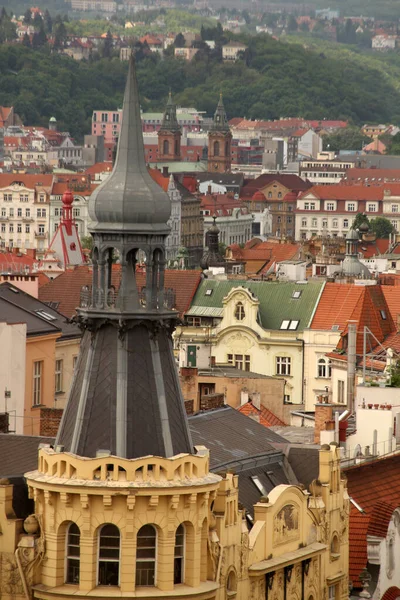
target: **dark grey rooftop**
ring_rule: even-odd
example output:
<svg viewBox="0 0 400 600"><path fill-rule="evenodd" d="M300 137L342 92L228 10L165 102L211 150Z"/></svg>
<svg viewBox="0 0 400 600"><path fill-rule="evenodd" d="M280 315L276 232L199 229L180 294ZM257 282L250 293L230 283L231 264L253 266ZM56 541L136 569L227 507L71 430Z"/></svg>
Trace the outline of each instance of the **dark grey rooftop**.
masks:
<svg viewBox="0 0 400 600"><path fill-rule="evenodd" d="M289 448L287 453L287 457L291 467L297 478L306 488L308 490L310 483L319 476L319 446L304 447L304 446L292 444Z"/></svg>
<svg viewBox="0 0 400 600"><path fill-rule="evenodd" d="M256 467L262 464L266 464L271 461L273 457L280 456L281 452L276 450L271 443L285 443L286 440L274 432L229 406L217 409L198 413L189 417L189 425L194 445L203 445L210 449L210 469L215 470L233 467L237 472L246 467Z"/></svg>
<svg viewBox="0 0 400 600"><path fill-rule="evenodd" d="M171 204L167 193L153 180L148 171L145 160L138 87L135 69L135 61L132 55L129 62L129 69L123 104L123 114L116 159L112 174L91 194L88 207L90 218L93 222L91 229L95 231L106 231L142 233L161 232L168 233L167 223L171 212Z"/></svg>
<svg viewBox="0 0 400 600"><path fill-rule="evenodd" d="M276 377L244 370L238 369L231 365L225 365L221 364L211 368L198 369L198 375L203 376L224 377L254 379L276 379Z"/></svg>
<svg viewBox="0 0 400 600"><path fill-rule="evenodd" d="M37 469L38 463L38 456L39 444L54 444L54 438L49 437L6 434L0 434L0 454L1 458L0 465L0 477L5 478L22 476L25 473Z"/></svg>
<svg viewBox="0 0 400 600"><path fill-rule="evenodd" d="M76 338L81 337L81 331L77 325L68 322L65 316L34 297L14 286L9 282L0 283L0 320L10 323L23 322L27 323L27 335L39 335L52 332L56 333L60 331L62 335L60 339Z"/></svg>

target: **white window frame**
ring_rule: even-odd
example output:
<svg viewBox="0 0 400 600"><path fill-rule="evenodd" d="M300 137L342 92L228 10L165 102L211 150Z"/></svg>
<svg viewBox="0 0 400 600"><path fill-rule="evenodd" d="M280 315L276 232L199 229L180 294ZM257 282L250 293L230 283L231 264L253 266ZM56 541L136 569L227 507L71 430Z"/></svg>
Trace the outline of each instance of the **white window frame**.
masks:
<svg viewBox="0 0 400 600"><path fill-rule="evenodd" d="M63 388L63 360L61 359L56 359L55 364L55 393L59 393L63 391L62 386Z"/></svg>
<svg viewBox="0 0 400 600"><path fill-rule="evenodd" d="M175 532L174 556L174 585L179 585L185 583L185 571L186 539L186 528L184 523L180 523L177 528ZM182 548L182 552L181 556L175 556L176 542L176 535L179 527L183 527L183 543L180 547ZM175 562L176 558L180 558L182 562L181 563L181 582L175 582ZM157 552L157 546L156 549Z"/></svg>
<svg viewBox="0 0 400 600"><path fill-rule="evenodd" d="M276 359L276 375L289 376L291 375L291 357L281 356L277 356Z"/></svg>
<svg viewBox="0 0 400 600"><path fill-rule="evenodd" d="M42 389L43 367L43 360L34 361L33 366L33 387L32 402L33 406L38 406L42 404Z"/></svg>

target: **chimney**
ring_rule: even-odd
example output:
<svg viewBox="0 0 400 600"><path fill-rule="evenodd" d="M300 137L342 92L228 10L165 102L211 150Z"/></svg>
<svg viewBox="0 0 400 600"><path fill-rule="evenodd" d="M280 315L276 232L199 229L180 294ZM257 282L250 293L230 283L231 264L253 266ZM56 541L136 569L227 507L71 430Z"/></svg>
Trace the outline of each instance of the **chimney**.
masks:
<svg viewBox="0 0 400 600"><path fill-rule="evenodd" d="M253 392L251 396L251 400L254 407L258 410L260 410L261 403L260 398L260 393L258 392Z"/></svg>
<svg viewBox="0 0 400 600"><path fill-rule="evenodd" d="M356 348L357 326L357 321L348 321L348 337L347 360L347 408L351 414L354 410L354 395L355 381L356 359Z"/></svg>
<svg viewBox="0 0 400 600"><path fill-rule="evenodd" d="M325 403L320 403L324 396L318 396L319 402L315 406L315 418L314 439L314 443L319 444L321 431L325 431L327 428L327 424L332 421L333 413L333 405Z"/></svg>
<svg viewBox="0 0 400 600"><path fill-rule="evenodd" d="M246 388L244 388L241 392L241 398L240 405L243 406L243 405L248 403L249 399L249 395L248 392Z"/></svg>
<svg viewBox="0 0 400 600"><path fill-rule="evenodd" d="M208 186L208 190L207 193L211 195L212 191L212 187L210 183Z"/></svg>
<svg viewBox="0 0 400 600"><path fill-rule="evenodd" d="M162 171L162 173L164 177L168 177L169 175L169 170L168 166L163 166Z"/></svg>

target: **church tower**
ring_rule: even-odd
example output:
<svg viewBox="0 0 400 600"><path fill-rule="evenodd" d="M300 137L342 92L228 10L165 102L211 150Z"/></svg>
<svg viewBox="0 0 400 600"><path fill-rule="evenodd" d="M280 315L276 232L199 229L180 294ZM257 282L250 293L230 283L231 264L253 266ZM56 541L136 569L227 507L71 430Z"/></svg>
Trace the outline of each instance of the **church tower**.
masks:
<svg viewBox="0 0 400 600"><path fill-rule="evenodd" d="M182 452L192 453L192 446L172 348L171 333L174 328L176 313L164 307L165 241L170 231L167 224L171 211L171 203L168 196L150 176L145 163L138 91L134 63L131 59L123 106L123 116L115 164L111 175L94 191L89 200L89 211L93 241L93 276L91 290L83 290L78 318L84 332L75 378L56 442L68 452L87 457L95 457L97 452L105 449L112 454L129 459L149 455L169 457ZM136 265L139 251L146 256L146 285L141 290L136 283ZM120 264L121 281L118 293L112 286L111 277L114 261Z"/></svg>
<svg viewBox="0 0 400 600"><path fill-rule="evenodd" d="M165 109L161 126L158 132L158 157L160 161L181 161L181 128L177 120L176 107L172 100L172 96L170 91L167 104Z"/></svg>
<svg viewBox="0 0 400 600"><path fill-rule="evenodd" d="M208 134L208 172L229 172L231 169L231 149L232 135L229 126L221 94L214 116L213 124Z"/></svg>

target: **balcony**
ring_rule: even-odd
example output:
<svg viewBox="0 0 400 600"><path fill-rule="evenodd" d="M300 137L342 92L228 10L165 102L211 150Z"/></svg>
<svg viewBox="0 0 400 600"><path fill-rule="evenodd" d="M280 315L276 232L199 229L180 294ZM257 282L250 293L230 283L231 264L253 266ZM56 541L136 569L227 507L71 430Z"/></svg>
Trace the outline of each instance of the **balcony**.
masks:
<svg viewBox="0 0 400 600"><path fill-rule="evenodd" d="M26 223L30 223L34 221L33 217L22 217L22 221Z"/></svg>
<svg viewBox="0 0 400 600"><path fill-rule="evenodd" d="M48 237L48 233L46 232L42 232L36 231L35 234L35 238L44 239L46 239Z"/></svg>
<svg viewBox="0 0 400 600"><path fill-rule="evenodd" d="M9 218L6 216L0 216L0 221L5 222L5 221L9 221Z"/></svg>

